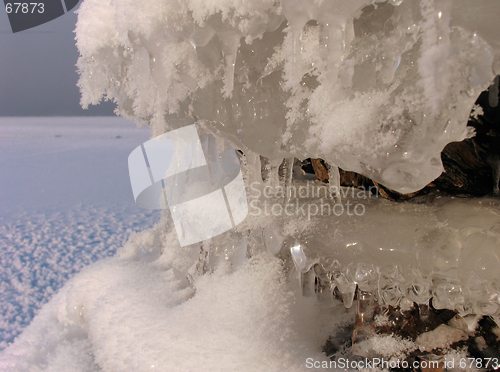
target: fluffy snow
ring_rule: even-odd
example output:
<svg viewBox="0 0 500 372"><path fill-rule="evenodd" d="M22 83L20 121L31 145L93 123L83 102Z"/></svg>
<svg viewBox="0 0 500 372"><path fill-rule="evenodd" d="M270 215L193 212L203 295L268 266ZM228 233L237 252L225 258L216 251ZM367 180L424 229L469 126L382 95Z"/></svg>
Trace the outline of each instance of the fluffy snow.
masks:
<svg viewBox="0 0 500 372"><path fill-rule="evenodd" d="M114 254L116 250L123 245L131 234L153 225L158 219L159 213L142 210L134 205L129 181L126 161L128 154L133 148L149 138L149 131L138 128L127 120L115 118L9 118L0 118L0 280L0 348L4 348L27 326L43 304L50 300L69 278L91 263Z"/></svg>
<svg viewBox="0 0 500 372"><path fill-rule="evenodd" d="M77 366L77 371L203 371L302 371L307 357L326 361L320 350L322 332L314 301L301 298L291 292L283 278L279 261L268 257L255 257L234 273L215 272L200 279L194 291L167 261L151 263L138 260L118 258L101 261L72 279L44 309L13 346L6 350L0 361L0 369L7 371L73 371L69 366Z"/></svg>

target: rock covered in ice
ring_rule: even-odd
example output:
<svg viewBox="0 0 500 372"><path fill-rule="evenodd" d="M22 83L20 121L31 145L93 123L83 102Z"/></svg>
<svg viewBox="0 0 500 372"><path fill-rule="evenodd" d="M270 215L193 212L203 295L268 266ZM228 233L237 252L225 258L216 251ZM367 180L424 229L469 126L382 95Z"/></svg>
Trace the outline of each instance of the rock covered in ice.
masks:
<svg viewBox="0 0 500 372"><path fill-rule="evenodd" d="M291 156L321 158L343 169L358 172L399 192L411 192L421 188L438 176L443 169L439 155L445 144L467 138L466 122L475 100L500 71L499 13L500 3L496 0L412 0L381 2L374 0L258 0L249 2L240 0L220 0L208 2L193 0L134 1L85 0L80 7L76 35L80 56L78 63L83 105L96 104L103 98L113 100L118 104L118 114L151 124L155 135L197 121L209 131L230 141L235 148L265 156L274 161Z"/></svg>

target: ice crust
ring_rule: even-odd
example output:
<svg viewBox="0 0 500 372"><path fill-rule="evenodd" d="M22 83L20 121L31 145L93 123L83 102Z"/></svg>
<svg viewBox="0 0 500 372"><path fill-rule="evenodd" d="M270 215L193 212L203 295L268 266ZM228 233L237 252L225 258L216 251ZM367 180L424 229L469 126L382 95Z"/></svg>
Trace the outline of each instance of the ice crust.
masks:
<svg viewBox="0 0 500 372"><path fill-rule="evenodd" d="M374 196L363 190L341 188L342 201L337 201L334 196L324 198L326 187L320 184L296 184L297 189L309 190L309 197L292 199L294 213L287 217L285 212L278 216L273 215L273 211L284 209L279 199L266 199L267 207L249 208L256 220L263 217L262 230L264 244L270 252L281 257L290 256L290 260L300 278L311 272L332 292L336 288L342 296L345 307L351 307L357 289L373 294L381 307L417 304L428 304L431 299L434 308L455 310L464 317L469 314L488 315L497 318L500 313L500 275L498 269L500 262L500 205L495 198L473 200L442 197L424 204L399 204Z"/></svg>
<svg viewBox="0 0 500 372"><path fill-rule="evenodd" d="M87 0L81 4L76 31L77 45L81 55L78 61L83 105L96 104L103 99L115 100L119 114L151 125L154 136L196 122L244 152L262 155L279 164L283 158L322 158L331 164L363 174L399 192L415 192L437 177L443 171L439 153L448 142L461 140L471 135L466 126L470 111L479 93L490 85L495 75L499 74L500 28L496 15L500 14L500 4L495 0L478 0L473 4L465 0L411 0L383 2L368 0L302 1L295 0L143 1Z"/></svg>

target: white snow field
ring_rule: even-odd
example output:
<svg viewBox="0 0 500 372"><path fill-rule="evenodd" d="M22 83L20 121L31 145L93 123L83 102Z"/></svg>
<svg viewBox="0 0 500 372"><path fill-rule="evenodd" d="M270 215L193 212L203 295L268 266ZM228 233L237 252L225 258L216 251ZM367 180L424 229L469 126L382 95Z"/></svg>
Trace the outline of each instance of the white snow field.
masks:
<svg viewBox="0 0 500 372"><path fill-rule="evenodd" d="M102 118L47 117L41 118L4 118L0 119L0 346L3 350L29 323L38 311L66 281L85 266L102 258L113 255L117 248L121 247L132 233L153 225L158 220L159 214L136 207L133 200L127 169L127 156L131 150L149 138L149 130L139 129L130 121L114 117Z"/></svg>

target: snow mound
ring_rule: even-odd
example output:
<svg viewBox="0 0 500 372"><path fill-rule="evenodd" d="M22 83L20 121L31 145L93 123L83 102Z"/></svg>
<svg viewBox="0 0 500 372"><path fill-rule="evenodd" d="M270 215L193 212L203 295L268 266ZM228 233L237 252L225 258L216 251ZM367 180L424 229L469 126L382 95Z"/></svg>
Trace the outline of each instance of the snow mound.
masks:
<svg viewBox="0 0 500 372"><path fill-rule="evenodd" d="M72 279L43 309L28 328L0 357L0 371L149 371L153 370L172 371L258 371L304 370L305 359L311 357L317 360L326 360L319 350L324 337L324 315L320 316L317 301L296 295L287 285L279 260L259 255L248 261L238 270L232 273L222 266L214 273L200 277L193 289L181 273L197 253L178 246L159 224L150 231L142 233L163 242L164 248L176 251L175 261L165 255L152 262L140 259L138 255L144 241L140 236L130 241L115 258L103 260L84 270Z"/></svg>

